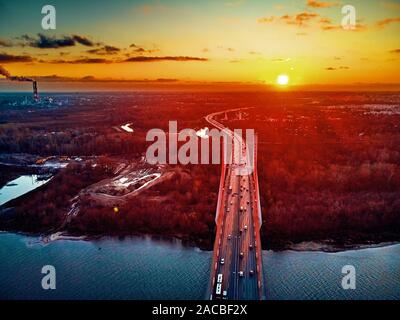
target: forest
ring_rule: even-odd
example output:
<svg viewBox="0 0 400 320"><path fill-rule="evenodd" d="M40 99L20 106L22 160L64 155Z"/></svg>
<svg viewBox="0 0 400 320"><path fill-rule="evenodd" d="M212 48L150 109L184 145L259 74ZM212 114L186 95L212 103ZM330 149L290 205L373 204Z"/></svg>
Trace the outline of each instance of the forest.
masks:
<svg viewBox="0 0 400 320"><path fill-rule="evenodd" d="M79 95L68 96L71 105L57 109L36 111L28 114L27 110L1 110L0 151L4 153L25 153L39 155L91 156L91 160L71 164L55 176L50 183L23 199L16 208L17 215L12 225L0 227L34 232L50 232L62 227L71 205L71 200L89 185L111 177L120 162L139 162L149 144L145 140L146 132L152 128L168 129L168 121L177 119L179 128L191 128L197 130L208 125L204 119L207 114L227 109L253 106L245 111L240 119L234 114L228 114L228 119L218 119L231 129L253 128L258 136L258 171L263 221L261 233L264 248L284 248L291 244L306 241L333 241L340 244L364 243L400 240L400 99L398 95L381 93L301 93L289 92L265 93L164 93L114 94L105 99L103 94L91 95L82 102ZM80 213L65 227L70 234L135 234L146 233L180 237L204 248L211 249L215 231L214 219L218 192L220 169L219 165L175 165L163 169L176 171L173 178L156 185L120 207L117 214L111 206L101 206L89 199L80 203ZM125 123L133 123L134 133L123 132L118 128ZM8 171L8 178L17 175Z"/></svg>

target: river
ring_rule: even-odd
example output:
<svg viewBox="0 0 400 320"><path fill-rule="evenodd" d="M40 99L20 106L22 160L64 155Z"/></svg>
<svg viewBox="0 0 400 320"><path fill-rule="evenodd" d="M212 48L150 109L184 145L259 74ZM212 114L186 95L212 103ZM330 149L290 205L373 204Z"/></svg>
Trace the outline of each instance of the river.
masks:
<svg viewBox="0 0 400 320"><path fill-rule="evenodd" d="M205 252L195 248L183 246L179 240L157 240L149 237L107 238L89 241L76 241L62 240L46 244L41 243L38 238L10 233L0 233L0 299L205 299L212 256L212 252ZM400 299L400 244L391 246L333 253L285 251L281 252L263 251L264 271L267 298L272 300L291 299ZM56 269L57 290L46 291L41 288L41 268L45 265L53 265ZM357 272L356 290L345 290L341 289L342 267L348 264L354 265Z"/></svg>
<svg viewBox="0 0 400 320"><path fill-rule="evenodd" d="M11 181L0 189L0 206L9 201L13 199L21 196L47 183L50 179L45 180L41 179L36 175L23 175Z"/></svg>

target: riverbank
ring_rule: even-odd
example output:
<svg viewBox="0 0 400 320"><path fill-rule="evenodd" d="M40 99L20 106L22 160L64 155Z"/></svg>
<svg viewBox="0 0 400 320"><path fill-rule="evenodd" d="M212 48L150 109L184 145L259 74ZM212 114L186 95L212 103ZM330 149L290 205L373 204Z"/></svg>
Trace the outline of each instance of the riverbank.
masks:
<svg viewBox="0 0 400 320"><path fill-rule="evenodd" d="M132 233L85 235L71 234L65 231L58 231L53 233L47 234L31 233L14 231L0 230L0 233L11 233L29 237L38 237L42 243L47 244L59 241L98 241L109 238L113 238L121 240L132 237L144 238L148 238L153 240L170 242L173 241L180 241L183 247L196 248L202 251L209 252L213 250L213 242L197 241L185 235L164 235L148 233ZM307 252L314 252L335 253L387 247L400 244L400 241L371 242L367 243L338 244L331 240L326 240L324 241L306 241L298 243L293 243L280 246L264 248L263 251L284 252L284 251Z"/></svg>
<svg viewBox="0 0 400 320"><path fill-rule="evenodd" d="M300 252L305 252L303 251L312 252L319 252L334 253L348 251L368 249L385 247L400 244L400 241L394 241L390 242L374 243L364 244L360 244L344 245L330 244L322 242L303 242L295 244L289 245L284 249L278 251L289 250Z"/></svg>

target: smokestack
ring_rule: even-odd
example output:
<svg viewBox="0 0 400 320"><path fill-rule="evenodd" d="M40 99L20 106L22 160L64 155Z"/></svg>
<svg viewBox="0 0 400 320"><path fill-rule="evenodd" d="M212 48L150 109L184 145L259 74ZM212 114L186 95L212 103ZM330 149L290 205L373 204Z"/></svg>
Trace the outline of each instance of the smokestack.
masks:
<svg viewBox="0 0 400 320"><path fill-rule="evenodd" d="M37 82L34 80L33 79L21 76L12 76L4 67L0 66L0 75L1 75L7 78L8 80L13 81L32 82L33 84L33 97L35 101L38 101L39 99L37 87Z"/></svg>
<svg viewBox="0 0 400 320"><path fill-rule="evenodd" d="M33 96L35 101L37 102L39 99L37 87L37 81L33 81L32 84L33 82Z"/></svg>

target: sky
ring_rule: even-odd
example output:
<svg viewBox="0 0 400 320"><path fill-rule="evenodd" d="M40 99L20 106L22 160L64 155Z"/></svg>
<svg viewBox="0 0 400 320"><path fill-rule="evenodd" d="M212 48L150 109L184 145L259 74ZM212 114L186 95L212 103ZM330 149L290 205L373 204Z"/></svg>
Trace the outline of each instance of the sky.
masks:
<svg viewBox="0 0 400 320"><path fill-rule="evenodd" d="M287 75L290 86L319 85L352 85L356 83L381 84L400 84L400 0L355 0L343 1L293 0L274 1L264 0L205 0L199 1L177 0L164 1L150 0L84 0L55 0L50 3L56 8L56 30L43 30L41 24L43 16L41 9L48 1L0 0L0 65L13 75L35 77L43 81L63 82L68 80L101 81L110 80L172 82L231 82L275 85L278 75ZM356 10L356 30L346 30L342 28L342 6L350 3Z"/></svg>

